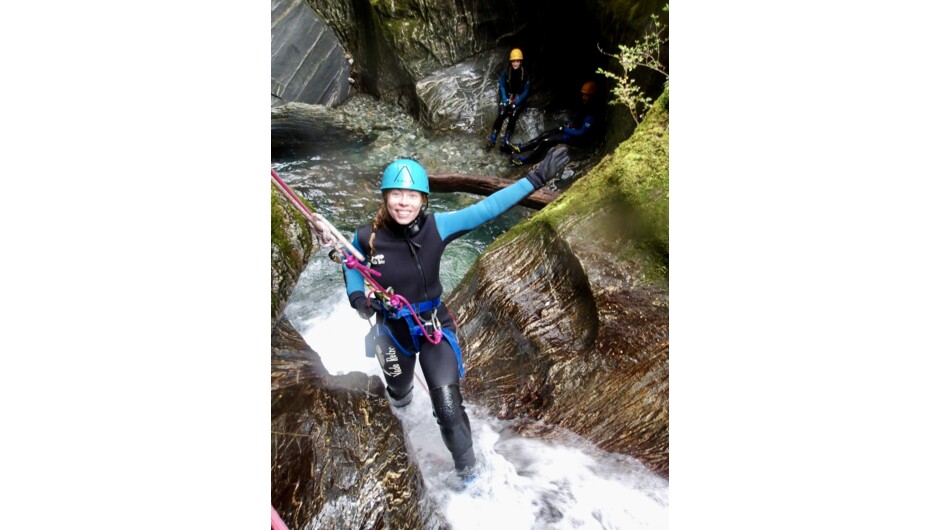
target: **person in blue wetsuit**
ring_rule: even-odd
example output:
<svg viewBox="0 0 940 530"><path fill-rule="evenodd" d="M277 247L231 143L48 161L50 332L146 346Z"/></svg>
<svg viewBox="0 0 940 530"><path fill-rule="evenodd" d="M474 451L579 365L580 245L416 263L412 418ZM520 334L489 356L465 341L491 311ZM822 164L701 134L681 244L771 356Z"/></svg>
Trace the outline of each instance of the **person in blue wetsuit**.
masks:
<svg viewBox="0 0 940 530"><path fill-rule="evenodd" d="M500 74L498 82L499 87L497 116L488 140L487 147L493 147L504 121L508 116L508 121L501 148L504 152L509 152L511 147L510 138L514 131L518 117L527 106L531 82L529 75L522 66L523 56L522 51L517 48L511 51L509 56L510 66Z"/></svg>
<svg viewBox="0 0 940 530"><path fill-rule="evenodd" d="M598 139L601 113L593 99L598 87L592 80L582 84L581 93L581 101L577 108L568 118L564 126L544 132L535 138L522 144L510 144L511 149L516 153L510 153L510 161L515 165L519 166L536 162L552 147L561 143L579 147L585 147L589 146Z"/></svg>
<svg viewBox="0 0 940 530"><path fill-rule="evenodd" d="M376 322L369 334L375 341L371 344L382 367L389 401L396 407L406 406L412 399L414 368L418 360L430 392L433 409L445 445L453 457L457 474L466 482L475 476L475 464L469 420L464 410L459 384L463 369L454 318L441 301L443 290L439 274L442 253L449 243L505 212L557 175L569 159L566 147L560 147L549 152L540 164L515 183L466 208L454 212L428 213L429 180L425 169L413 159L398 159L385 168L381 183L383 200L371 224L359 227L350 241L366 258L364 264L379 273L374 278L387 292L404 297L418 314L418 322L406 307L397 310L384 299L367 295L367 285L361 272L344 265L347 295L351 306L366 320L376 315ZM429 340L422 330L432 337L436 329L443 335L437 344Z"/></svg>

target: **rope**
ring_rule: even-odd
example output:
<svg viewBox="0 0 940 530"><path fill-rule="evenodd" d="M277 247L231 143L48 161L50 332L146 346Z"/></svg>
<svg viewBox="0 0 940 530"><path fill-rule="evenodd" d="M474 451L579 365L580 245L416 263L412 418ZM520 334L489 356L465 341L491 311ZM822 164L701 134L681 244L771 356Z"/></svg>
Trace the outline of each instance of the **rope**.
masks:
<svg viewBox="0 0 940 530"><path fill-rule="evenodd" d="M339 250L347 249L361 261L365 260L364 256L327 220L320 214L312 212L290 187L279 176L272 168L271 173L274 185L300 212L310 224L321 246L330 247Z"/></svg>
<svg viewBox="0 0 940 530"><path fill-rule="evenodd" d="M344 252L346 266L358 272L372 285L373 289L380 292L388 298L388 304L397 311L404 307L408 308L416 323L421 324L421 320L418 316L412 305L408 302L406 298L400 295L390 293L379 284L372 276L381 276L381 273L363 265L352 255ZM424 325L420 326L422 333L429 342L436 345L442 340L443 335L435 323L435 329L432 337L427 332Z"/></svg>
<svg viewBox="0 0 940 530"><path fill-rule="evenodd" d="M288 528L275 509L272 504L271 509L271 526L272 530L289 530Z"/></svg>
<svg viewBox="0 0 940 530"><path fill-rule="evenodd" d="M301 213L311 225L321 245L334 248L342 252L346 259L345 263L348 268L356 270L377 290L384 294L389 299L389 303L396 311L404 307L408 308L416 323L421 324L421 321L411 304L402 296L395 294L391 294L383 288L371 275L382 276L379 272L366 267L360 263L366 259L334 226L321 215L311 211L289 186L279 176L272 168L271 173L273 182L276 187ZM442 333L435 322L433 337L421 326L421 330L427 340L433 344L438 344L442 339Z"/></svg>

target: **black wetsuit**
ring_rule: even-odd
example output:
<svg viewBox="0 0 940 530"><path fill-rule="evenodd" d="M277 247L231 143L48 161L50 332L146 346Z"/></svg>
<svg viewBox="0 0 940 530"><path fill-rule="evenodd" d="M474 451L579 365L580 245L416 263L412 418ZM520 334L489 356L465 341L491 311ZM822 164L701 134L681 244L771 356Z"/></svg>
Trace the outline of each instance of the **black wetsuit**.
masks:
<svg viewBox="0 0 940 530"><path fill-rule="evenodd" d="M519 161L526 164L536 162L552 147L560 143L580 147L586 147L596 142L599 135L600 111L592 100L585 104L582 100L575 112L569 116L564 127L544 132L535 138L518 146L521 155L517 157Z"/></svg>
<svg viewBox="0 0 940 530"><path fill-rule="evenodd" d="M396 312L386 309L376 313L376 325L372 330L385 338L377 352L392 403L407 404L410 400L415 364L419 361L429 389L434 410L445 444L452 454L458 471L472 467L475 462L469 420L463 408L459 385L462 369L454 319L440 299L443 289L439 276L441 256L447 244L508 210L535 189L529 180L522 178L514 184L491 195L485 199L458 211L428 214L422 212L409 227L388 221L373 234L371 225L359 228L351 243L366 256L371 268L381 274L374 279L386 290L393 288L395 294L403 296L419 312L422 323L431 320L436 306L436 315L445 336L435 345L413 329L410 314L406 309ZM365 296L364 279L361 272L344 267L347 292L351 305L355 308L357 299Z"/></svg>
<svg viewBox="0 0 940 530"><path fill-rule="evenodd" d="M497 96L498 113L491 132L490 142L491 146L502 127L505 118L509 118L503 143L508 143L514 131L519 114L527 107L529 90L531 83L528 75L522 65L517 69L512 69L511 65L507 70L503 71L499 78L499 92Z"/></svg>

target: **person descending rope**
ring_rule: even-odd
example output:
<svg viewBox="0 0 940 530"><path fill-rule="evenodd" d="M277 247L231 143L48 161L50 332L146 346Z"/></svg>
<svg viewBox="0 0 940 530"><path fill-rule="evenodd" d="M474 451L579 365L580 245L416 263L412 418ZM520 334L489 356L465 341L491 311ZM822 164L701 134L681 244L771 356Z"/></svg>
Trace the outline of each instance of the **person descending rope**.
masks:
<svg viewBox="0 0 940 530"><path fill-rule="evenodd" d="M420 163L410 159L394 160L384 171L381 182L382 201L371 224L360 227L351 239L352 246L366 256L366 260L358 260L349 253L344 268L348 301L363 319L377 318L367 337L367 356L375 353L383 370L388 398L393 407L402 407L411 403L415 363L420 362L444 444L452 455L456 473L465 482L473 481L476 474L470 423L464 409L459 384L463 369L455 319L441 300L443 289L439 273L443 250L452 241L502 214L555 177L569 161L567 148L561 146L550 151L542 162L515 183L470 206L454 212L428 213L429 195L428 175ZM375 289L366 292L366 281Z"/></svg>
<svg viewBox="0 0 940 530"><path fill-rule="evenodd" d="M493 147L505 119L509 118L501 149L505 152L509 152L511 148L510 138L514 131L518 117L527 106L529 92L531 84L530 78L526 70L522 67L523 55L519 48L511 50L509 58L510 66L500 74L498 82L499 90L497 96L497 102L498 106L497 115L486 147Z"/></svg>

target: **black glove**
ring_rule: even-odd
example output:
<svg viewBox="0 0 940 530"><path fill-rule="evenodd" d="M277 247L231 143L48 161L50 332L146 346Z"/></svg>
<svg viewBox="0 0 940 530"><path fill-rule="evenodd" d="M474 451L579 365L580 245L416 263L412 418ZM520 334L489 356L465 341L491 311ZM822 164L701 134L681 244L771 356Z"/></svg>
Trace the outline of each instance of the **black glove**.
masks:
<svg viewBox="0 0 940 530"><path fill-rule="evenodd" d="M569 161L568 151L566 146L560 145L550 149L543 160L539 163L537 167L528 173L526 177L533 185L536 190L545 185L548 181L552 180L555 176Z"/></svg>
<svg viewBox="0 0 940 530"><path fill-rule="evenodd" d="M375 314L375 311L371 305L370 300L364 294L356 292L350 300L352 306L356 309L360 317L367 320Z"/></svg>

